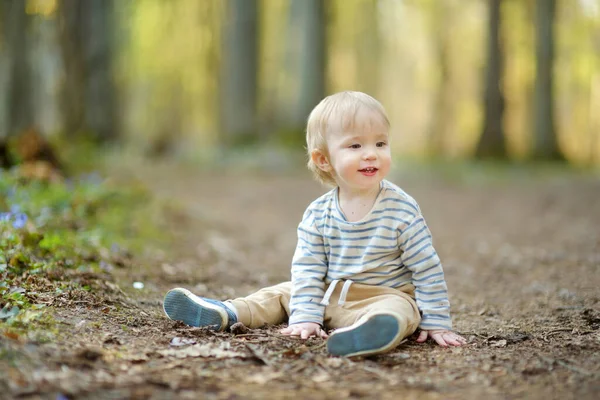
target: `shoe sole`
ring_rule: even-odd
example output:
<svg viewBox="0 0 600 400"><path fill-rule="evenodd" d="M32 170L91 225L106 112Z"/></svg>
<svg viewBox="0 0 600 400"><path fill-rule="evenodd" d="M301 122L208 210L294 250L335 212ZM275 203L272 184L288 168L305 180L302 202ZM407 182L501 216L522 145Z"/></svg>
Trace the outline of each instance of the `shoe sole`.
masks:
<svg viewBox="0 0 600 400"><path fill-rule="evenodd" d="M346 356L348 357L366 355L372 355L386 352L392 349L396 344L401 332L398 319L392 315L384 314L380 314L368 318L357 326L353 326L339 329L332 334L327 342L327 349L330 354L338 356Z"/></svg>
<svg viewBox="0 0 600 400"><path fill-rule="evenodd" d="M186 289L178 288L169 291L164 298L163 309L168 318L174 320L181 321L188 325L198 327L210 327L221 332L227 324L228 318L226 310L216 305L206 302Z"/></svg>

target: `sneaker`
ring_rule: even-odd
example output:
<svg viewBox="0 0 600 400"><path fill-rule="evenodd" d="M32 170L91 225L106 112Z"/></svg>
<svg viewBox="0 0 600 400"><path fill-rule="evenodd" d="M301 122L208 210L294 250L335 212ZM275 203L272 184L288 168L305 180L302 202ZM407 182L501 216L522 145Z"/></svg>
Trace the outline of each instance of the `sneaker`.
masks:
<svg viewBox="0 0 600 400"><path fill-rule="evenodd" d="M377 314L362 318L354 324L348 327L338 329L332 333L327 342L327 349L330 354L338 356L359 356L372 355L386 352L392 349L399 343L401 331L399 319L392 314Z"/></svg>
<svg viewBox="0 0 600 400"><path fill-rule="evenodd" d="M188 290L181 288L176 288L171 290L166 294L163 305L163 309L168 317L173 320L181 321L188 325L198 327L210 327L219 331L223 331L238 321L234 312L227 307L223 302L197 296L192 293Z"/></svg>

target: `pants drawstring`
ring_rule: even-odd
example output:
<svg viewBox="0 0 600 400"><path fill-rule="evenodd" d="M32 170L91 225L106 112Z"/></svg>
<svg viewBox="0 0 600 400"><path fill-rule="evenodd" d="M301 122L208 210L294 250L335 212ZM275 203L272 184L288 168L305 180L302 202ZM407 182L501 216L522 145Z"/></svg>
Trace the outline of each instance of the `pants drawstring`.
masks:
<svg viewBox="0 0 600 400"><path fill-rule="evenodd" d="M342 288L342 289L338 303L340 306L345 304L346 298L350 287L353 283L353 281L351 280L346 280Z"/></svg>
<svg viewBox="0 0 600 400"><path fill-rule="evenodd" d="M329 300L335 289L340 280L333 280L325 293L323 298L320 304L325 305L329 305ZM344 305L345 303L348 291L353 282L352 280L346 280L343 285L339 300L338 301L338 305Z"/></svg>
<svg viewBox="0 0 600 400"><path fill-rule="evenodd" d="M332 281L323 298L320 304L325 305L329 305L329 300L339 281L340 280L335 280L333 281Z"/></svg>

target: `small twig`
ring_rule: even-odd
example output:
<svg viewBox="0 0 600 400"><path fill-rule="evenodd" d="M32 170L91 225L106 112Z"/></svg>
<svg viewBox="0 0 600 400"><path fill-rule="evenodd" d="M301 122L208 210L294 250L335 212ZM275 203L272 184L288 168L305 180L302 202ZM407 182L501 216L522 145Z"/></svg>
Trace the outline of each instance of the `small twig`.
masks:
<svg viewBox="0 0 600 400"><path fill-rule="evenodd" d="M242 337L246 337L263 336L267 336L266 334L260 333L249 333L245 334L243 334L233 335L237 338Z"/></svg>
<svg viewBox="0 0 600 400"><path fill-rule="evenodd" d="M560 329L555 329L547 333L546 336L547 336L560 332L573 332L574 328L558 328Z"/></svg>
<svg viewBox="0 0 600 400"><path fill-rule="evenodd" d="M390 382L393 382L394 380L393 378L386 373L375 368L372 368L367 366L363 366L363 370L370 372Z"/></svg>
<svg viewBox="0 0 600 400"><path fill-rule="evenodd" d="M329 372L330 368L320 360L317 358L316 357L315 361L321 368L327 372Z"/></svg>
<svg viewBox="0 0 600 400"><path fill-rule="evenodd" d="M263 363L268 366L272 366L273 365L272 361L263 355L263 353L255 346L247 342L243 344L249 349L253 356L259 360Z"/></svg>
<svg viewBox="0 0 600 400"><path fill-rule="evenodd" d="M583 369L577 366L572 365L564 361L551 358L546 356L540 355L538 353L538 357L544 361L552 365L555 363L561 366L570 370L587 376L592 375L592 372Z"/></svg>
<svg viewBox="0 0 600 400"><path fill-rule="evenodd" d="M263 339L265 340L244 340L241 342L246 343L257 344L261 343L264 343L269 340L267 339Z"/></svg>
<svg viewBox="0 0 600 400"><path fill-rule="evenodd" d="M489 336L484 335L474 332L458 332L459 334L464 335L473 335L482 338L487 339L485 340L489 339Z"/></svg>
<svg viewBox="0 0 600 400"><path fill-rule="evenodd" d="M325 346L327 342L325 341L324 340L321 344L314 346L312 346L308 347L308 350L316 350L321 348Z"/></svg>
<svg viewBox="0 0 600 400"><path fill-rule="evenodd" d="M294 349L288 349L290 348L275 352L270 352L269 355L271 357L277 357L286 353L293 352L294 352Z"/></svg>
<svg viewBox="0 0 600 400"><path fill-rule="evenodd" d="M548 338L558 333L565 332L571 332L572 334L573 328L558 328L560 329L555 329L543 335L542 338L544 342L548 342L549 341Z"/></svg>
<svg viewBox="0 0 600 400"><path fill-rule="evenodd" d="M292 376L298 374L303 371L308 367L308 364L302 363L297 363L297 364L290 369L291 370L286 371L288 375L288 376Z"/></svg>
<svg viewBox="0 0 600 400"><path fill-rule="evenodd" d="M542 339L546 342L548 342L548 337L549 337L561 332L568 332L574 335L576 334L579 335L583 335L598 332L593 330L585 331L581 331L575 330L578 328L559 328L551 331L543 335Z"/></svg>

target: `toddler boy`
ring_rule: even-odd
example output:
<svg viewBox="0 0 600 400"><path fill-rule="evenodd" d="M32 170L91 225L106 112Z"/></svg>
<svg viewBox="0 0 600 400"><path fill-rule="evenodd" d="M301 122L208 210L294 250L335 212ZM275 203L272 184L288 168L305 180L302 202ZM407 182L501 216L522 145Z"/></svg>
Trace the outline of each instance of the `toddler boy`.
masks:
<svg viewBox="0 0 600 400"><path fill-rule="evenodd" d="M390 170L389 121L383 106L369 95L359 92L341 92L325 98L310 112L307 127L308 166L320 182L333 185L333 189L311 203L306 210L297 230L298 240L292 262L291 281L263 289L246 297L223 302L196 296L185 289L177 288L168 292L164 301L164 310L169 318L194 326L210 326L222 331L239 321L251 329L270 324L289 323L280 333L305 339L312 336L329 337L325 329L335 329L327 341L327 351L334 355L348 356L371 355L389 351L419 328L418 342L424 342L429 336L442 346L465 344L466 340L452 331L446 283L439 258L432 245L431 235L416 201L397 186L384 179Z"/></svg>

